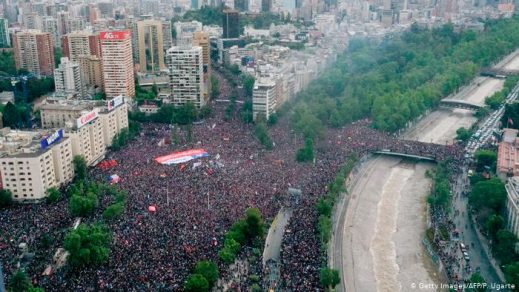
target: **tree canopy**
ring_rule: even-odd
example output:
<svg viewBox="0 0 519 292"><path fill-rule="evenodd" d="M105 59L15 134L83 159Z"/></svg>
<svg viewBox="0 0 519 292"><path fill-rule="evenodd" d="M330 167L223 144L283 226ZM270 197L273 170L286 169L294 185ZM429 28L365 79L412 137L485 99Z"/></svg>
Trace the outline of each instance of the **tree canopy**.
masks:
<svg viewBox="0 0 519 292"><path fill-rule="evenodd" d="M334 65L311 83L307 88L298 94L294 111L295 118L293 122L296 126L302 117L297 114L299 107L306 107L321 125L338 127L363 117L372 117L374 126L379 129L393 132L405 126L407 122L417 118L428 109L437 106L441 98L455 91L468 82L475 76L480 68L488 66L492 63L519 46L519 17L504 20L488 24L486 30L481 33L466 31L456 32L451 24L447 24L440 28L431 30L421 29L415 24L409 31L397 36L379 41L362 38L351 39L348 54L340 55Z"/></svg>
<svg viewBox="0 0 519 292"><path fill-rule="evenodd" d="M84 224L80 224L77 229L71 231L65 236L64 247L70 254L68 259L71 265L78 267L103 264L107 262L109 258L110 252L111 236L105 226L100 224L88 225Z"/></svg>

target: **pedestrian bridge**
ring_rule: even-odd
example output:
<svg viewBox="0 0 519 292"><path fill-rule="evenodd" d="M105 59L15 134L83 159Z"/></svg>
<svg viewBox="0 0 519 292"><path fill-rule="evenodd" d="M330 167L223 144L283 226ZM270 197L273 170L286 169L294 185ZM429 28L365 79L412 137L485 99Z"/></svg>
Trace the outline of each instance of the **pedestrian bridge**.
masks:
<svg viewBox="0 0 519 292"><path fill-rule="evenodd" d="M453 99L444 99L440 101L440 107L455 108L465 109L477 111L479 109L483 108L483 106L478 104L473 103L461 100Z"/></svg>
<svg viewBox="0 0 519 292"><path fill-rule="evenodd" d="M410 158L419 160L423 160L427 161L436 162L436 158L435 157L427 156L423 156L411 154L396 152L395 152L388 150L382 150L373 152L374 154L387 155L401 157L406 158Z"/></svg>

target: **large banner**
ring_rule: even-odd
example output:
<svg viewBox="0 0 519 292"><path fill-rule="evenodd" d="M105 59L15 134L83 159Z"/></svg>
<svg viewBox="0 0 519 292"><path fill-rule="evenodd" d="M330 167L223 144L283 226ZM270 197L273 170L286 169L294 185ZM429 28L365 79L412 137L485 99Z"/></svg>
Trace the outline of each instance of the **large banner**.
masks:
<svg viewBox="0 0 519 292"><path fill-rule="evenodd" d="M209 156L207 152L203 149L192 149L194 150L190 150L179 152L175 152L165 156L160 156L155 159L158 163L167 165L183 163L191 160L203 157L205 157Z"/></svg>
<svg viewBox="0 0 519 292"><path fill-rule="evenodd" d="M40 141L41 149L45 149L52 145L53 144L59 142L63 138L64 134L64 133L63 129L59 129L51 135L45 137Z"/></svg>

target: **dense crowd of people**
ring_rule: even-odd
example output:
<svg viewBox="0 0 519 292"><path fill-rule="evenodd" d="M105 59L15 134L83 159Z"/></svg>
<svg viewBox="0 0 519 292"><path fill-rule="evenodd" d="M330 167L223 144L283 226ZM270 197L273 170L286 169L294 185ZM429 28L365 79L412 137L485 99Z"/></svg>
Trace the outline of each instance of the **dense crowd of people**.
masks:
<svg viewBox="0 0 519 292"><path fill-rule="evenodd" d="M28 270L34 282L49 291L72 290L92 291L97 290L122 290L135 291L180 290L197 261L207 259L217 262L224 277L228 269L218 258L218 252L223 245L225 233L234 222L243 216L248 207L258 207L265 218L273 218L281 206L292 205L294 211L283 240L281 273L282 285L289 291L311 291L319 288L319 271L324 259L316 229L317 214L315 204L348 156L354 153L360 156L379 149L433 157L439 160L453 158L453 165L462 158L462 148L399 140L371 128L368 120L359 121L341 129L329 129L316 145L316 163L296 163L294 154L304 143L302 137L290 131L288 119L283 118L270 131L275 145L273 151L266 151L253 136L251 126L237 121L223 122L223 111L225 104L215 105L215 115L194 126L192 141L187 141L186 131L182 130L179 145L172 144L172 129L170 125L156 124L143 124L141 135L121 150L107 156L118 163L110 169L96 167L90 171L90 179L107 182L110 175L117 174L121 179L119 186L129 192L127 207L122 219L108 223L113 233L113 246L108 264L75 271L64 268L49 276L41 276L45 266L51 262L54 251L63 244L63 238L74 219L67 210L67 199L55 204L21 205L0 212L0 257L7 275L14 273L19 244L25 242L36 255ZM203 148L210 156L175 165L159 165L154 159L170 152ZM289 187L300 189L303 194L296 205L286 191ZM94 222L102 218L103 206L93 218L85 218L86 222ZM42 246L41 242L44 235L53 238L47 246ZM150 212L148 206L156 206L156 212Z"/></svg>

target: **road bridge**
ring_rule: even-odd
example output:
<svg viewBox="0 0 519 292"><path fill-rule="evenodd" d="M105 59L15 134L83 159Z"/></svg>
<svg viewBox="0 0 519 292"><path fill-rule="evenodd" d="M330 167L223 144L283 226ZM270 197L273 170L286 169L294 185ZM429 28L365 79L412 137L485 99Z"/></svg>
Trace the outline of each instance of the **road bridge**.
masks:
<svg viewBox="0 0 519 292"><path fill-rule="evenodd" d="M483 106L478 104L473 103L462 100L454 99L444 99L440 101L440 107L455 108L465 109L470 110L476 111L479 109L483 108Z"/></svg>
<svg viewBox="0 0 519 292"><path fill-rule="evenodd" d="M431 156L424 156L412 154L403 153L390 151L391 150L382 150L378 151L375 151L373 152L374 154L385 155L395 156L414 159L421 160L436 162L436 158Z"/></svg>
<svg viewBox="0 0 519 292"><path fill-rule="evenodd" d="M509 69L499 68L501 69L493 68L484 68L480 73L481 76L496 78L500 78L503 79L511 75L517 75L519 74L519 70Z"/></svg>

